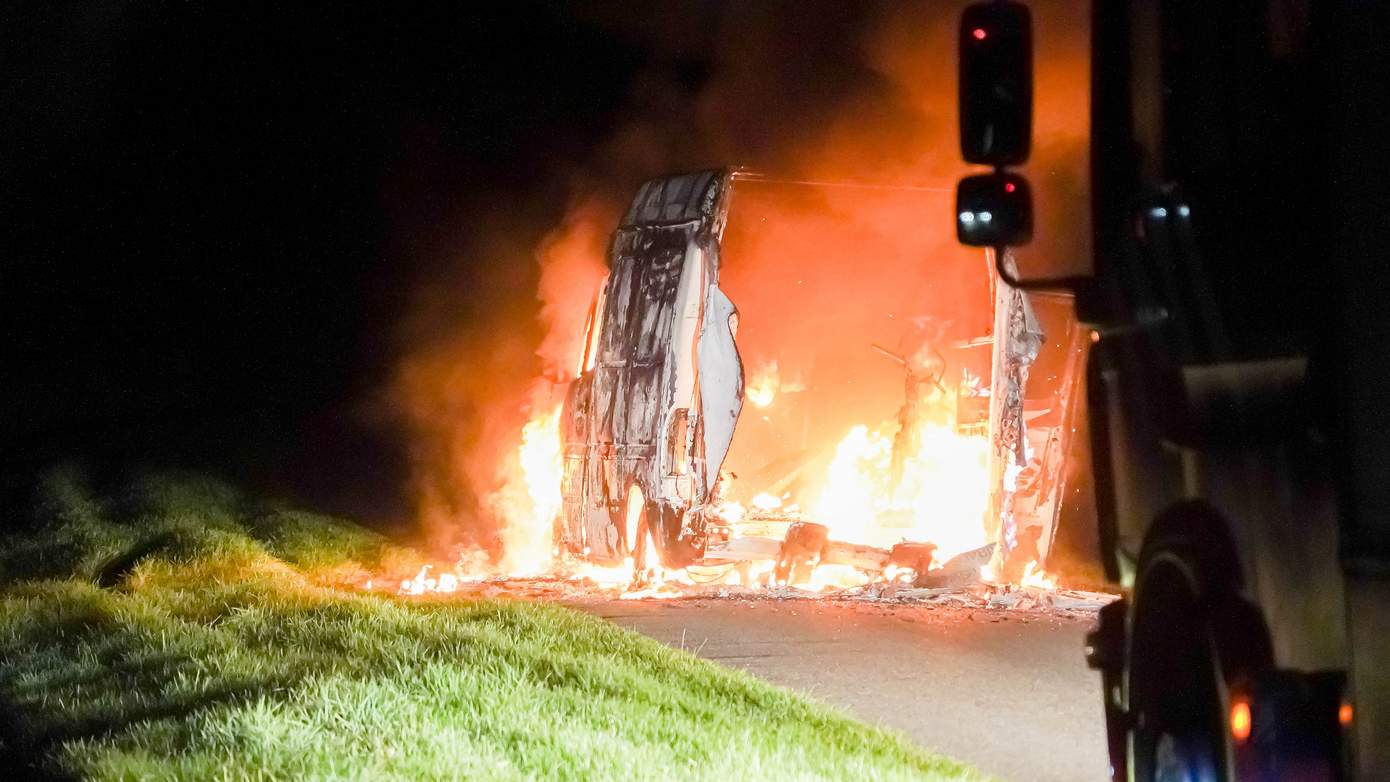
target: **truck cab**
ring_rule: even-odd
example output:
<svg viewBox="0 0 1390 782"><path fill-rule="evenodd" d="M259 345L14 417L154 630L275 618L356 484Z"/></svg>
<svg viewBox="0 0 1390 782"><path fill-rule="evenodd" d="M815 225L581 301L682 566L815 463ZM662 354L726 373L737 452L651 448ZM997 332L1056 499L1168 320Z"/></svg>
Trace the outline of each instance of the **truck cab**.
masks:
<svg viewBox="0 0 1390 782"><path fill-rule="evenodd" d="M1086 652L1101 674L1113 778L1137 780L1390 779L1390 505L1384 471L1390 460L1384 369L1390 362L1390 312L1385 308L1386 156L1384 8L1375 4L1284 2L1228 4L1133 1L1092 5L1091 212L1094 254L1090 268L1033 270L1016 280L1026 288L1067 288L1075 294L1078 319L1093 331L1087 393L1102 561L1107 575L1127 596L1103 610ZM1021 5L973 6L979 25L1007 6L1018 31Z"/></svg>

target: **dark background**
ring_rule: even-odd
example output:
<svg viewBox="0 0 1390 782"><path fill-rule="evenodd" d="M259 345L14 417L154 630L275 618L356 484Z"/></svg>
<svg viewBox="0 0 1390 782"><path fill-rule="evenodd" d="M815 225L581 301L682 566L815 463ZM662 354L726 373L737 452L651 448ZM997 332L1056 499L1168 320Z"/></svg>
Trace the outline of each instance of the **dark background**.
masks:
<svg viewBox="0 0 1390 782"><path fill-rule="evenodd" d="M347 512L383 518L403 513L407 448L376 398L389 380L411 294L430 273L441 230L466 243L499 208L535 240L560 217L566 197L555 172L605 134L632 78L653 56L574 13L538 3L420 7L295 11L108 2L70 5L22 4L4 12L0 226L4 232L0 310L5 344L6 428L4 450L6 485L13 486L51 462L77 457L99 466L174 465L207 468ZM698 86L702 64L691 60L677 74Z"/></svg>

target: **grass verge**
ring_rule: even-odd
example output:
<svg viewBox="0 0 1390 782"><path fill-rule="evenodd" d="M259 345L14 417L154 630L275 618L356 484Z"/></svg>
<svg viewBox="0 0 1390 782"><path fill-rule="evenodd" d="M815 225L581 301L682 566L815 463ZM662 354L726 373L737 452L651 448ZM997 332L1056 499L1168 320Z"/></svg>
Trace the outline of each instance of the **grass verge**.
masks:
<svg viewBox="0 0 1390 782"><path fill-rule="evenodd" d="M94 497L78 473L52 472L41 487L30 530L0 540L0 767L39 778L152 779L984 779L976 772L806 699L579 613L550 605L511 601L409 601L333 588L345 574L398 568L410 555L352 524L251 501L226 485L197 476L157 475L135 480L114 496Z"/></svg>

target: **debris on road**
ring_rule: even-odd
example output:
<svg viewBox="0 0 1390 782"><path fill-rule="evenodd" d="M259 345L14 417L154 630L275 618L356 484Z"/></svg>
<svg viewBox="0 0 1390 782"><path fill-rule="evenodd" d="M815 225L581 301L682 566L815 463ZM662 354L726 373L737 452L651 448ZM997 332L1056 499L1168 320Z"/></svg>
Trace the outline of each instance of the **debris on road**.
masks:
<svg viewBox="0 0 1390 782"><path fill-rule="evenodd" d="M462 582L445 598L509 598L574 602L617 599L649 601L719 601L736 600L751 603L769 601L808 601L890 607L911 606L932 609L966 609L993 613L1041 615L1065 618L1089 618L1120 595L1065 588L1051 589L976 581L967 585L926 588L888 581L876 581L864 585L820 592L788 585L697 584L667 581L659 590L633 590L615 583L594 581L581 575L567 577L550 575L533 577L502 577Z"/></svg>

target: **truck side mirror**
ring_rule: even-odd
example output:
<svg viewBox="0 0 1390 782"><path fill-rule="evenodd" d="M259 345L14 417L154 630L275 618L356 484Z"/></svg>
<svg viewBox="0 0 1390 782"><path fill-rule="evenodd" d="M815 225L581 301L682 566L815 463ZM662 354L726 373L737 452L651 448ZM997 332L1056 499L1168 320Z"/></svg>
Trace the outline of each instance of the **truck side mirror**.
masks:
<svg viewBox="0 0 1390 782"><path fill-rule="evenodd" d="M962 156L969 163L997 166L1015 165L1025 162L1029 156L1032 118L1032 50L1030 13L1026 7L1016 2L989 2L970 5L962 13L959 37L959 119Z"/></svg>
<svg viewBox="0 0 1390 782"><path fill-rule="evenodd" d="M958 241L966 246L989 247L1017 246L1028 243L1032 234L1032 217L1030 189L1026 178L1008 171L967 177L958 182L956 194L956 224Z"/></svg>

